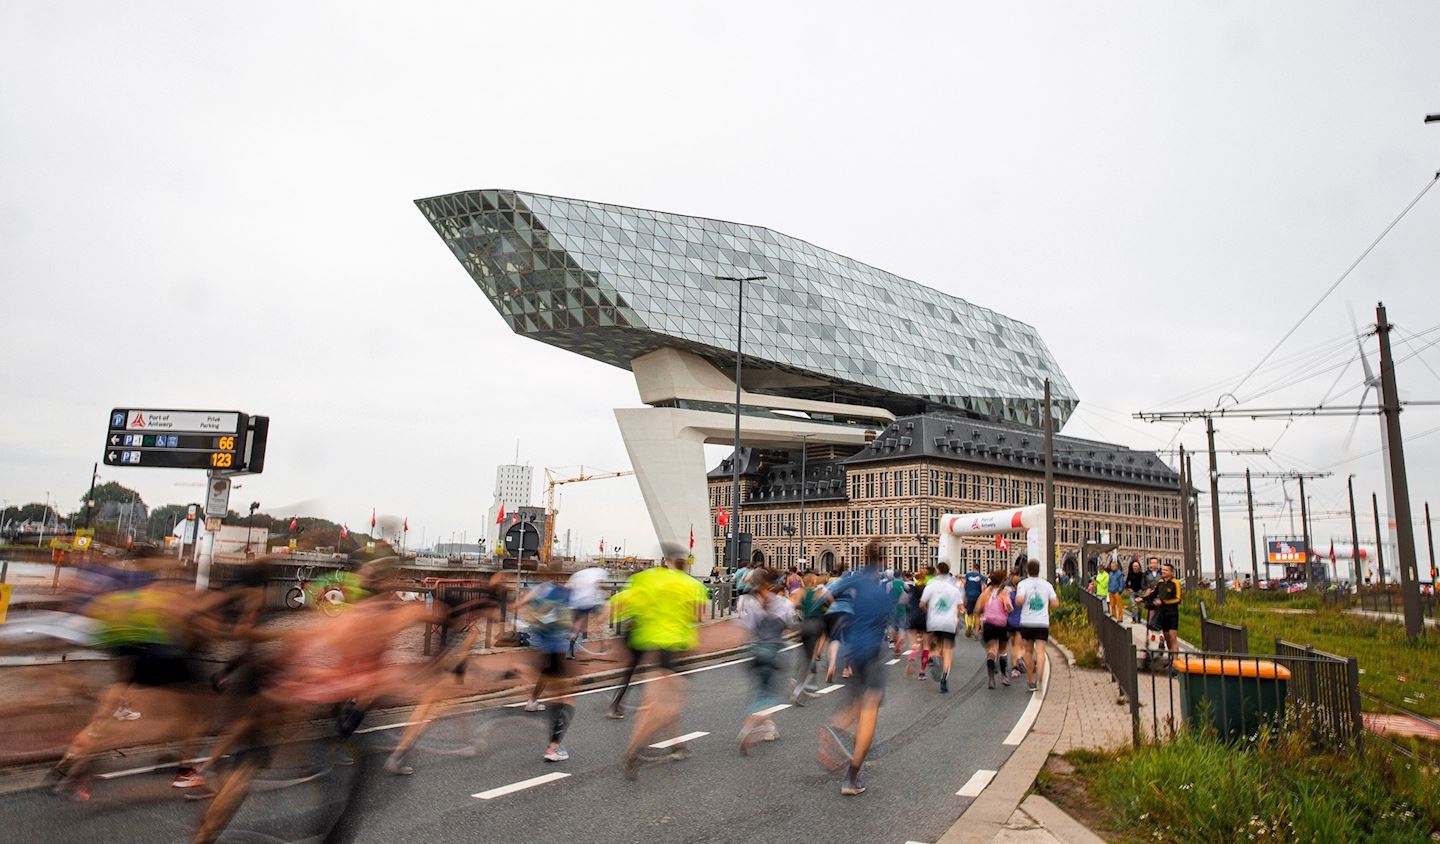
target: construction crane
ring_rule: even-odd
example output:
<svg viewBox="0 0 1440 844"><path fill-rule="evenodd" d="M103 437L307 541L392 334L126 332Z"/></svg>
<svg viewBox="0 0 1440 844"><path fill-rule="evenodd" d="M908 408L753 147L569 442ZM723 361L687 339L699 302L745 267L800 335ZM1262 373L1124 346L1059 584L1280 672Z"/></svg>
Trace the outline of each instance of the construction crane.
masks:
<svg viewBox="0 0 1440 844"><path fill-rule="evenodd" d="M544 529L539 551L541 567L548 568L551 560L557 511L555 503L555 488L560 485L592 480L613 478L634 475L634 470L612 471L587 471L582 464L577 475L569 477L558 477L559 469L545 468L544 472L546 480ZM570 467L558 467L565 470Z"/></svg>

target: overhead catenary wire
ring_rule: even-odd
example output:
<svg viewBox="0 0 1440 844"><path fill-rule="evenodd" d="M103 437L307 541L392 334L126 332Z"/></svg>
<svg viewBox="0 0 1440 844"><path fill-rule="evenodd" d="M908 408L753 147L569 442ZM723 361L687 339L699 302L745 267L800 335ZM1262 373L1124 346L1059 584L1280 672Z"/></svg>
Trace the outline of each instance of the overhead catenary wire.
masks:
<svg viewBox="0 0 1440 844"><path fill-rule="evenodd" d="M1359 265L1408 214L1433 187L1440 178L1440 170L1437 170L1416 195L1401 211L1340 275L1304 313L1300 318L1259 361L1229 392L1233 394L1238 392L1249 380L1289 339L1320 306L1351 274Z"/></svg>

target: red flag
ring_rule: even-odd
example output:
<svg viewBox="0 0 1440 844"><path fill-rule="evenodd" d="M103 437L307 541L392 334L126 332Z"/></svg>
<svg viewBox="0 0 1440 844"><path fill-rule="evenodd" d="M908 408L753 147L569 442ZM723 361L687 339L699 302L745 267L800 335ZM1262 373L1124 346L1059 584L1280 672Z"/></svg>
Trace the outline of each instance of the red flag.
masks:
<svg viewBox="0 0 1440 844"><path fill-rule="evenodd" d="M995 546L997 550L1004 551L1009 551L1009 544L1007 539L1002 535L997 534Z"/></svg>
<svg viewBox="0 0 1440 844"><path fill-rule="evenodd" d="M505 518L505 507L503 503L502 503L496 519L496 524L499 525L503 523Z"/></svg>
<svg viewBox="0 0 1440 844"><path fill-rule="evenodd" d="M372 507L372 516L370 524L372 531L375 529L377 523L376 518L375 508Z"/></svg>
<svg viewBox="0 0 1440 844"><path fill-rule="evenodd" d="M600 553L603 554L605 546L605 541L603 537L600 541L599 547Z"/></svg>
<svg viewBox="0 0 1440 844"><path fill-rule="evenodd" d="M720 527L724 527L728 525L729 521L729 517L725 509L722 505L718 510L717 522Z"/></svg>
<svg viewBox="0 0 1440 844"><path fill-rule="evenodd" d="M405 517L404 519L402 528L403 532L408 533L408 517Z"/></svg>
<svg viewBox="0 0 1440 844"><path fill-rule="evenodd" d="M1333 540L1331 540L1329 551L1329 558L1333 565L1337 561L1337 557L1334 546Z"/></svg>
<svg viewBox="0 0 1440 844"><path fill-rule="evenodd" d="M298 517L292 517L289 526L289 531L294 532L298 527Z"/></svg>
<svg viewBox="0 0 1440 844"><path fill-rule="evenodd" d="M348 526L342 524L340 532L340 538L343 539L348 537Z"/></svg>
<svg viewBox="0 0 1440 844"><path fill-rule="evenodd" d="M693 551L695 540L694 535L693 524L690 529L689 538L689 548Z"/></svg>

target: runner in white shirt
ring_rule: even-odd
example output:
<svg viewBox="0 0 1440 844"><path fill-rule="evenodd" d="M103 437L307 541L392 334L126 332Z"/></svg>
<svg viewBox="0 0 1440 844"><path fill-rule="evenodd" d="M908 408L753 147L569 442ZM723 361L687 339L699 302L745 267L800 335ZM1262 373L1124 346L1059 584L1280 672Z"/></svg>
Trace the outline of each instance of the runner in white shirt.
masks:
<svg viewBox="0 0 1440 844"><path fill-rule="evenodd" d="M1027 563L1027 577L1017 585L1015 604L1020 607L1020 633L1026 653L1025 667L1029 691L1037 692L1039 679L1043 676L1043 664L1046 654L1045 645L1036 643L1049 640L1050 609L1058 607L1058 597L1052 585L1039 577L1040 565L1038 560L1030 559Z"/></svg>
<svg viewBox="0 0 1440 844"><path fill-rule="evenodd" d="M941 652L942 672L940 680L940 693L948 693L948 676L952 667L954 641L959 624L959 615L963 594L955 578L949 574L949 563L941 562L938 566L938 575L927 583L921 595L920 607L926 612L926 629L931 641L931 650Z"/></svg>
<svg viewBox="0 0 1440 844"><path fill-rule="evenodd" d="M598 566L590 566L574 573L568 581L569 601L574 620L571 632L568 655L570 659L574 659L577 640L583 635L589 638L589 629L590 619L606 605L607 597L601 585L610 576L605 568Z"/></svg>

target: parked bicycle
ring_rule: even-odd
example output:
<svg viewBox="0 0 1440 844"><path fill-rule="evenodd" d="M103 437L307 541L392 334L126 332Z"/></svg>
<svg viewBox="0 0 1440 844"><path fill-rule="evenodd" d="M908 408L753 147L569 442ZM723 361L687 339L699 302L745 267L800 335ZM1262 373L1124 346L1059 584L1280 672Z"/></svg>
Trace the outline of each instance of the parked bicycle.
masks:
<svg viewBox="0 0 1440 844"><path fill-rule="evenodd" d="M314 606L329 616L339 615L350 602L340 572L330 571L315 579L314 566L302 565L296 568L297 585L288 590L285 597L286 605L291 609L301 609L307 606Z"/></svg>

